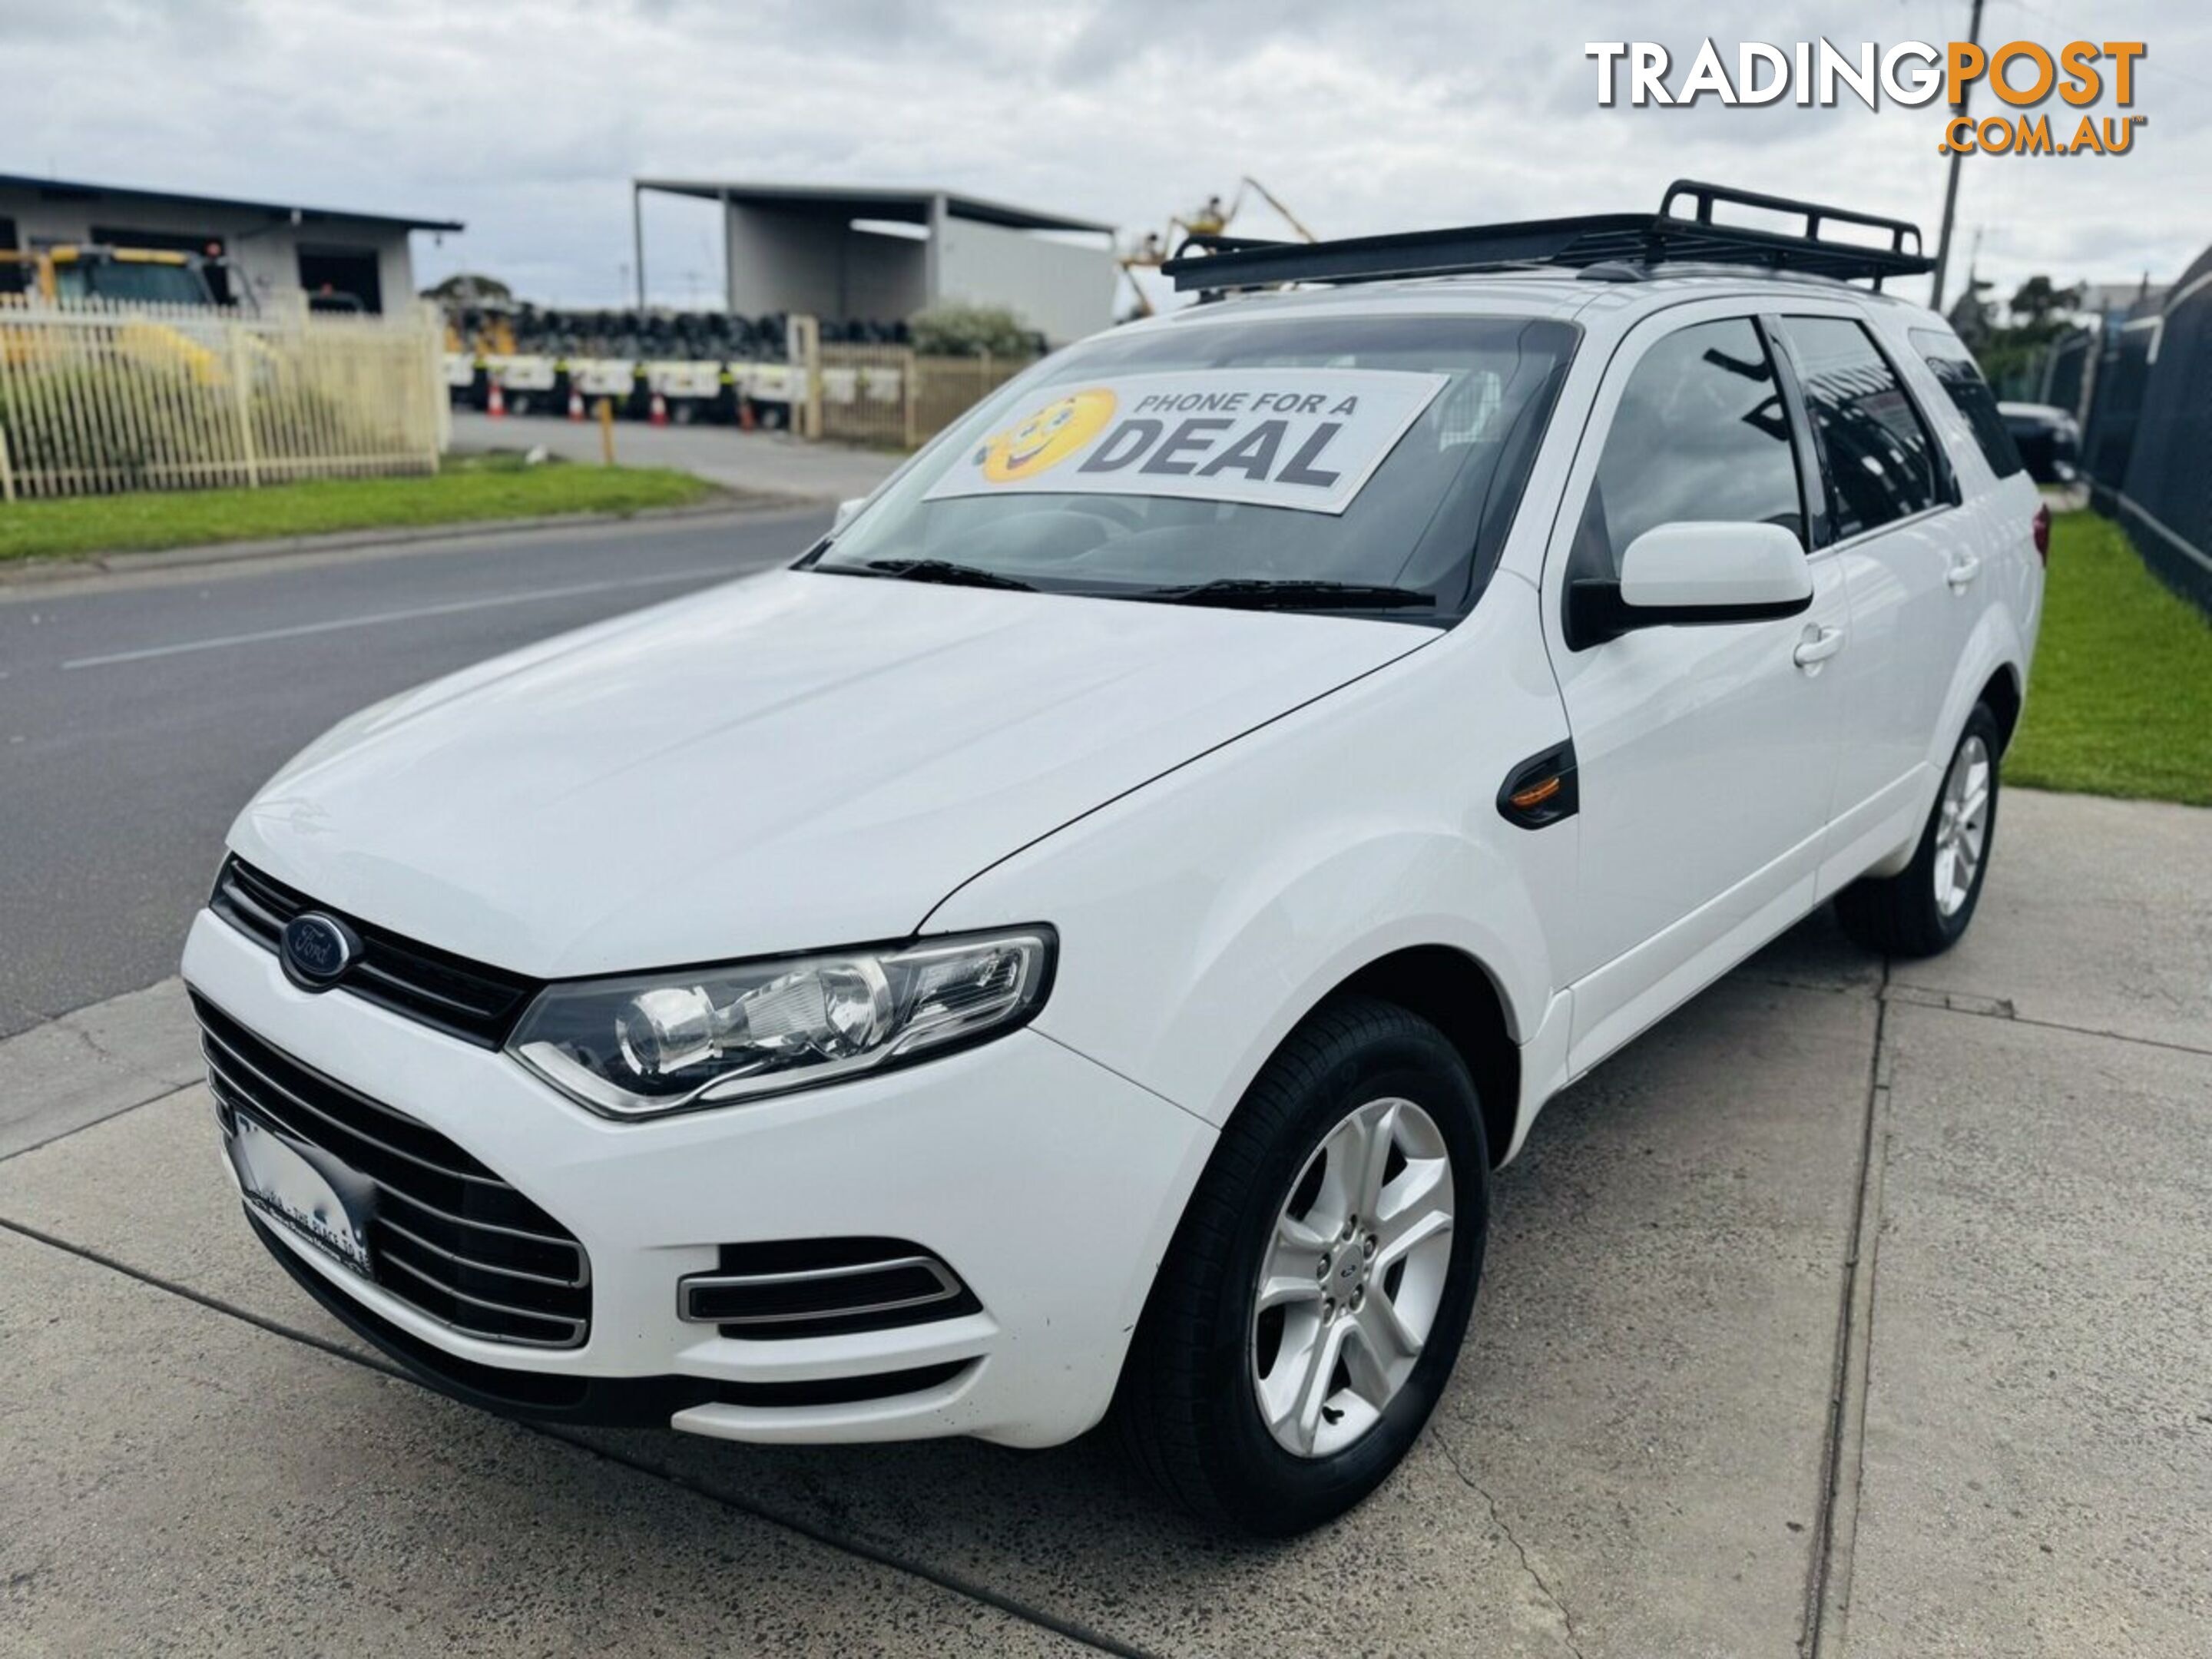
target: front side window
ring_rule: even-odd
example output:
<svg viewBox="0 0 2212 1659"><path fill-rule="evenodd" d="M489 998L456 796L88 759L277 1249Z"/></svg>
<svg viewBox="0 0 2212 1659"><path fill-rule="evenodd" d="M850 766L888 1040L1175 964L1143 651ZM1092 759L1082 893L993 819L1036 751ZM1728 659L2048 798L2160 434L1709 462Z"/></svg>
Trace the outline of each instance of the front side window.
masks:
<svg viewBox="0 0 2212 1659"><path fill-rule="evenodd" d="M1451 623L1470 608L1496 558L1577 335L1570 325L1522 317L1313 317L1217 321L1198 313L1162 326L1109 334L1050 358L965 419L805 564L824 573L1019 587L1106 598L1356 611L1419 623Z"/></svg>
<svg viewBox="0 0 2212 1659"><path fill-rule="evenodd" d="M1995 476L2002 479L2023 470L2025 465L1991 390L1966 349L1955 335L1930 329L1911 330L1908 336L1945 393L1964 419Z"/></svg>
<svg viewBox="0 0 2212 1659"><path fill-rule="evenodd" d="M1942 496L1935 447L1896 374L1861 323L1844 318L1789 315L1782 323L1825 459L1836 538L1844 539L1929 508Z"/></svg>
<svg viewBox="0 0 2212 1659"><path fill-rule="evenodd" d="M1569 559L1569 579L1617 579L1622 551L1646 530L1679 521L1771 523L1787 528L1804 543L1804 518L1790 426L1772 363L1757 329L1748 318L1688 325L1651 346L1633 371L1614 414Z"/></svg>

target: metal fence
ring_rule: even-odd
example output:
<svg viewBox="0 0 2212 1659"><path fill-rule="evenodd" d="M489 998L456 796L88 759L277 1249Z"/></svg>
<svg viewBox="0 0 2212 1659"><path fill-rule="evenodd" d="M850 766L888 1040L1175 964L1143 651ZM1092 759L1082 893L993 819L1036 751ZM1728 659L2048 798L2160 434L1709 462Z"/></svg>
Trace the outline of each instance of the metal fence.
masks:
<svg viewBox="0 0 2212 1659"><path fill-rule="evenodd" d="M2125 526L2146 563L2170 586L2212 615L2212 249L2185 272L2158 317L2132 320L2105 340L2095 364L2082 449L2096 503Z"/></svg>
<svg viewBox="0 0 2212 1659"><path fill-rule="evenodd" d="M448 417L438 365L439 331L428 307L380 319L311 315L304 304L252 316L216 308L143 306L93 299L53 301L30 295L0 295L0 501L272 483L298 478L434 471Z"/></svg>
<svg viewBox="0 0 2212 1659"><path fill-rule="evenodd" d="M2080 422L2086 420L2092 374L2100 335L2094 327L2071 330L2053 343L2041 364L2039 384L2034 401L2062 409Z"/></svg>
<svg viewBox="0 0 2212 1659"><path fill-rule="evenodd" d="M804 362L806 331L794 331L808 384L811 435L908 450L913 450L1026 368L1036 360L983 355L969 357L921 356L908 347L832 343L814 344L811 367Z"/></svg>

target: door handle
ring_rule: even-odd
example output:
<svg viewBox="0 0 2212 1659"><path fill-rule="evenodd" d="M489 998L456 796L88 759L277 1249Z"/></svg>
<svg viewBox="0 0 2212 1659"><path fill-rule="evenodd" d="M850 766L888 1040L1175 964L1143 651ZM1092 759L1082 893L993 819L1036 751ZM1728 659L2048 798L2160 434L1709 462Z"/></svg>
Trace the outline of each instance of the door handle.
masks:
<svg viewBox="0 0 2212 1659"><path fill-rule="evenodd" d="M1809 629L1793 653L1793 660L1801 667L1811 671L1841 650L1844 642L1844 629L1823 626L1815 630Z"/></svg>
<svg viewBox="0 0 2212 1659"><path fill-rule="evenodd" d="M1953 562L1946 571L1946 580L1954 592L1961 592L1976 579L1982 562L1978 556L1968 555Z"/></svg>

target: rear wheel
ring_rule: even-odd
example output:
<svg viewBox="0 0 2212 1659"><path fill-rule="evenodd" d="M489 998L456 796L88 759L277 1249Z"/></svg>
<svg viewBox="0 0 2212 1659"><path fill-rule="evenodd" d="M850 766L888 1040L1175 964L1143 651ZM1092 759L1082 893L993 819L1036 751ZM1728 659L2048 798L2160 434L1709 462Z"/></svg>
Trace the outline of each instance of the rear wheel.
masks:
<svg viewBox="0 0 2212 1659"><path fill-rule="evenodd" d="M1999 787L1997 760L2002 740L1996 718L1986 704L1977 704L1966 724L1911 863L1895 878L1862 879L1837 896L1837 914L1846 933L1866 948L1894 956L1917 957L1942 953L1963 936L1977 907L1994 841Z"/></svg>
<svg viewBox="0 0 2212 1659"><path fill-rule="evenodd" d="M1279 1535L1303 1531L1349 1509L1381 1483L1415 1441L1448 1380L1472 1309L1486 1224L1490 1170L1475 1091L1459 1054L1434 1027L1391 1004L1351 997L1326 1006L1288 1039L1247 1092L1187 1211L1133 1344L1117 1404L1118 1430L1135 1461L1169 1496L1199 1514L1254 1533Z"/></svg>

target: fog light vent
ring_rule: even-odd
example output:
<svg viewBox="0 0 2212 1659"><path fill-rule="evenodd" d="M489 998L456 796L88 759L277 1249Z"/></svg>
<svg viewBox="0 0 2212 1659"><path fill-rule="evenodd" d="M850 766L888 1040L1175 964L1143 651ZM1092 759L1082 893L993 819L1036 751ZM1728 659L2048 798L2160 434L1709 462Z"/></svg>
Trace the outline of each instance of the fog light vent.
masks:
<svg viewBox="0 0 2212 1659"><path fill-rule="evenodd" d="M878 1238L845 1238L722 1245L717 1272L688 1277L679 1282L679 1315L688 1322L714 1324L724 1336L766 1340L866 1332L958 1316L978 1310L977 1300L950 1267L934 1255L908 1242Z"/></svg>

